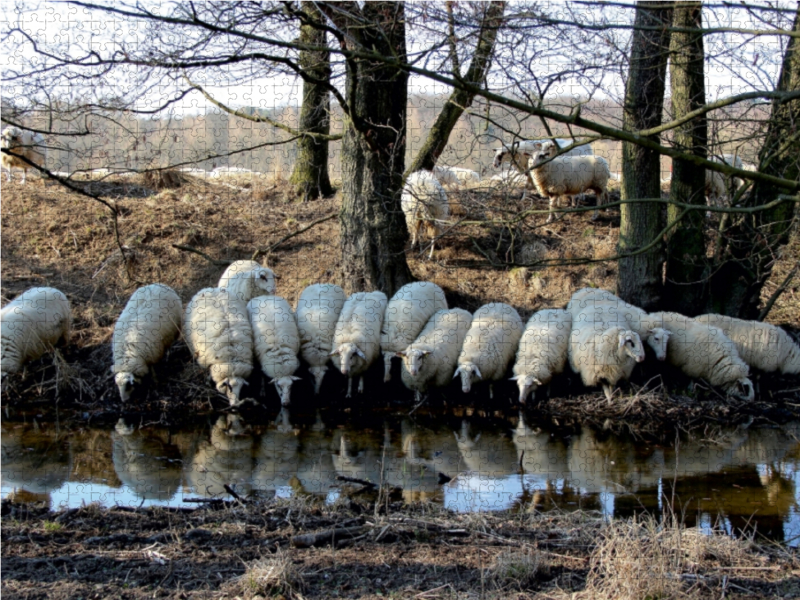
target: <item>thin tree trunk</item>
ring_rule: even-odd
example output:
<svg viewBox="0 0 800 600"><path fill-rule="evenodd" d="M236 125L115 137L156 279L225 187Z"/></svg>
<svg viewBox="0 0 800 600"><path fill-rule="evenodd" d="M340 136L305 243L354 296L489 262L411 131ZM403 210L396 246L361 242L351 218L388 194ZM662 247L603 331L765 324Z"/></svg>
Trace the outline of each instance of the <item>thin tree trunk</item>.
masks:
<svg viewBox="0 0 800 600"><path fill-rule="evenodd" d="M331 73L329 51L300 51L299 62L300 66L321 83L303 80L303 101L300 112L299 131L328 135L330 130L330 107L329 92L326 85L329 81ZM290 178L290 184L294 187L295 193L305 201L323 196L330 196L333 192L328 173L328 140L308 136L299 138L297 145L297 156L293 172ZM326 46L326 32L309 24L302 24L300 30L300 43L318 46ZM322 16L312 1L302 1L301 9L311 21L321 22Z"/></svg>
<svg viewBox="0 0 800 600"><path fill-rule="evenodd" d="M705 170L687 161L675 159L673 165L670 200L694 204L699 207L683 215L684 209L672 205L668 207L668 223L679 221L671 231L667 243L667 263L663 306L691 317L704 311L707 296L709 272L703 228L705 212ZM674 118L678 118L705 105L704 55L701 2L681 2L675 6L673 23L676 28L695 28L692 32L672 31L670 51L671 103ZM674 130L674 145L685 152L706 158L707 153L707 121L705 116L699 116Z"/></svg>
<svg viewBox="0 0 800 600"><path fill-rule="evenodd" d="M462 89L456 89L451 94L430 130L425 142L415 158L409 170L413 172L420 170L432 170L447 144L451 133L461 115L473 102L475 94ZM479 85L484 80L490 67L498 31L502 24L505 2L501 1L492 1L487 4L481 22L479 36L473 57L464 79L467 83ZM458 64L457 58L453 63L456 71Z"/></svg>
<svg viewBox="0 0 800 600"><path fill-rule="evenodd" d="M349 112L345 119L345 133L342 146L342 206L340 214L343 287L349 292L379 290L391 296L403 285L413 280L404 252L408 234L400 203L406 142L407 73L379 60L372 61L366 58L347 59L346 83ZM335 5L323 3L322 8L346 35L342 40L385 56L395 56L402 61L406 60L404 3L384 2L366 2L361 9L356 2L340 2Z"/></svg>
<svg viewBox="0 0 800 600"><path fill-rule="evenodd" d="M653 128L661 124L670 38L669 28L673 14L673 2L641 2L637 3L630 64L623 117L623 129L633 131ZM664 253L663 245L659 244L648 251L620 260L617 291L624 300L650 311L657 309L661 302ZM623 146L622 181L621 194L622 200L661 197L660 155L655 151L627 142ZM663 208L655 203L635 203L621 205L619 249L620 254L633 252L651 243L663 228ZM649 136L655 143L660 143L660 135ZM659 26L661 30L647 30L638 28Z"/></svg>
<svg viewBox="0 0 800 600"><path fill-rule="evenodd" d="M715 312L747 319L756 318L764 284L771 275L776 257L789 240L793 218L797 215L796 203L788 201L754 215L743 215L728 232L729 240L725 262L712 279L710 308ZM775 100L773 104L765 142L759 154L759 171L795 181L800 178L800 100L781 102ZM800 43L796 36L789 39L776 91L800 91ZM756 182L745 204L753 206L773 201L779 195L787 192L771 184ZM796 12L793 31L800 32L800 6Z"/></svg>

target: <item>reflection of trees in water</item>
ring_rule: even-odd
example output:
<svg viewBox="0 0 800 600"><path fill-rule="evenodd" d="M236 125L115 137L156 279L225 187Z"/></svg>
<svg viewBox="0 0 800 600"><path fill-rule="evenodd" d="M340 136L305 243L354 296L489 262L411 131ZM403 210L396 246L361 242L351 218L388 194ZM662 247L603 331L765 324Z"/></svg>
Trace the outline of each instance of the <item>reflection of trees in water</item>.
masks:
<svg viewBox="0 0 800 600"><path fill-rule="evenodd" d="M182 473L180 455L177 448L149 432L137 431L125 427L121 418L116 429L112 434L113 446L113 463L115 471L122 484L130 489L139 499L166 501L172 498L180 487Z"/></svg>
<svg viewBox="0 0 800 600"><path fill-rule="evenodd" d="M0 445L2 465L2 481L5 486L17 488L17 499L26 497L24 493L33 494L39 500L50 502L49 496L50 492L59 488L69 480L72 469L73 460L68 436L59 434L50 427L40 427L36 425L9 425L4 424L0 430Z"/></svg>
<svg viewBox="0 0 800 600"><path fill-rule="evenodd" d="M236 492L243 496L251 491L253 469L252 460L254 439L239 415L230 414L218 418L212 429L209 441L201 441L195 454L185 473L187 485L198 495L210 497L222 495L227 495L223 485L235 486Z"/></svg>

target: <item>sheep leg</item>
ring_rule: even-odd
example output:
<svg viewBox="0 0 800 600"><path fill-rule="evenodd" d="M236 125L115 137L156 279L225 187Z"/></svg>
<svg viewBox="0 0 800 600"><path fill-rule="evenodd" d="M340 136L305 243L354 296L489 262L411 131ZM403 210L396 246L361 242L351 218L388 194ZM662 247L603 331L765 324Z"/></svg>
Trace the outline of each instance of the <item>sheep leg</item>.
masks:
<svg viewBox="0 0 800 600"><path fill-rule="evenodd" d="M613 389L611 385L607 383L602 383L603 390L608 401L611 402L612 400L613 393Z"/></svg>
<svg viewBox="0 0 800 600"><path fill-rule="evenodd" d="M385 351L384 356L384 368L385 366L384 375L384 383L391 381L391 364L392 354Z"/></svg>
<svg viewBox="0 0 800 600"><path fill-rule="evenodd" d="M421 221L416 220L412 229L411 249L415 248L419 239L419 230L421 226Z"/></svg>
<svg viewBox="0 0 800 600"><path fill-rule="evenodd" d="M6 172L7 176L7 181L10 182L12 178L11 173L11 168L8 168Z"/></svg>
<svg viewBox="0 0 800 600"><path fill-rule="evenodd" d="M348 376L348 384L346 398L351 398L352 396L351 389L352 391L352 378Z"/></svg>
<svg viewBox="0 0 800 600"><path fill-rule="evenodd" d="M28 169L27 168L23 168L23 174L21 184L25 184L26 180L27 172Z"/></svg>
<svg viewBox="0 0 800 600"><path fill-rule="evenodd" d="M364 392L364 380L363 376L359 378L358 393L363 394Z"/></svg>
<svg viewBox="0 0 800 600"><path fill-rule="evenodd" d="M420 391L416 389L415 394L415 401L418 405L419 404L422 402L422 396Z"/></svg>
<svg viewBox="0 0 800 600"><path fill-rule="evenodd" d="M554 209L556 202L556 197L554 196L550 196L549 201L549 212L548 217L546 222L549 223L553 221L554 219Z"/></svg>
<svg viewBox="0 0 800 600"><path fill-rule="evenodd" d="M494 384L490 383L489 388L489 395L490 399L493 399L493 385Z"/></svg>

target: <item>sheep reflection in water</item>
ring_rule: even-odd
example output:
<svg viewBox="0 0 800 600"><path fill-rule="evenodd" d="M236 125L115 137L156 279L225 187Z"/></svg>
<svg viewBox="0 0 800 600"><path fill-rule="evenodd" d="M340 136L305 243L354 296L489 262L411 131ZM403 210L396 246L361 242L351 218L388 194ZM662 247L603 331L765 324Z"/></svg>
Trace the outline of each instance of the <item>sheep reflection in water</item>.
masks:
<svg viewBox="0 0 800 600"><path fill-rule="evenodd" d="M112 435L113 444L112 459L117 476L123 485L129 489L140 499L166 501L172 498L181 486L181 462L176 448L155 437L127 425L124 420L120 418Z"/></svg>
<svg viewBox="0 0 800 600"><path fill-rule="evenodd" d="M255 449L255 466L253 470L253 489L266 498L291 495L289 489L296 477L299 459L298 453L300 446L298 433L291 424L289 410L283 406L274 424L261 437L260 443Z"/></svg>
<svg viewBox="0 0 800 600"><path fill-rule="evenodd" d="M11 489L16 498L26 498L33 494L32 499L41 500L50 503L50 493L59 488L68 481L73 466L72 455L69 450L67 438L48 428L41 428L36 424L32 427L27 425L3 426L1 430L0 443L2 462L2 483L4 490Z"/></svg>
<svg viewBox="0 0 800 600"><path fill-rule="evenodd" d="M193 459L188 465L186 475L187 486L196 494L208 497L227 495L223 485L233 486L242 497L250 493L253 471L252 459L253 441L252 435L240 416L233 414L219 417L212 429L209 441L201 442Z"/></svg>

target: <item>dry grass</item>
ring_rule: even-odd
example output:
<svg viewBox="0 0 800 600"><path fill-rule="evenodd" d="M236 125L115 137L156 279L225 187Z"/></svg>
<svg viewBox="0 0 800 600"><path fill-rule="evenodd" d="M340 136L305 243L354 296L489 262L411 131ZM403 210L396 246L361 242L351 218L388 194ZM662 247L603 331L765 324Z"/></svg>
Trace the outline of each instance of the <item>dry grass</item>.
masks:
<svg viewBox="0 0 800 600"><path fill-rule="evenodd" d="M490 576L495 586L502 589L511 588L522 590L534 586L539 578L549 574L549 566L546 556L531 549L525 550L512 550L500 553L495 557L495 561L490 571Z"/></svg>
<svg viewBox="0 0 800 600"><path fill-rule="evenodd" d="M259 559L247 564L245 573L231 581L229 593L234 594L238 592L241 598L248 600L258 596L291 598L298 597L303 588L302 569L295 565L288 555L279 549L275 554Z"/></svg>

